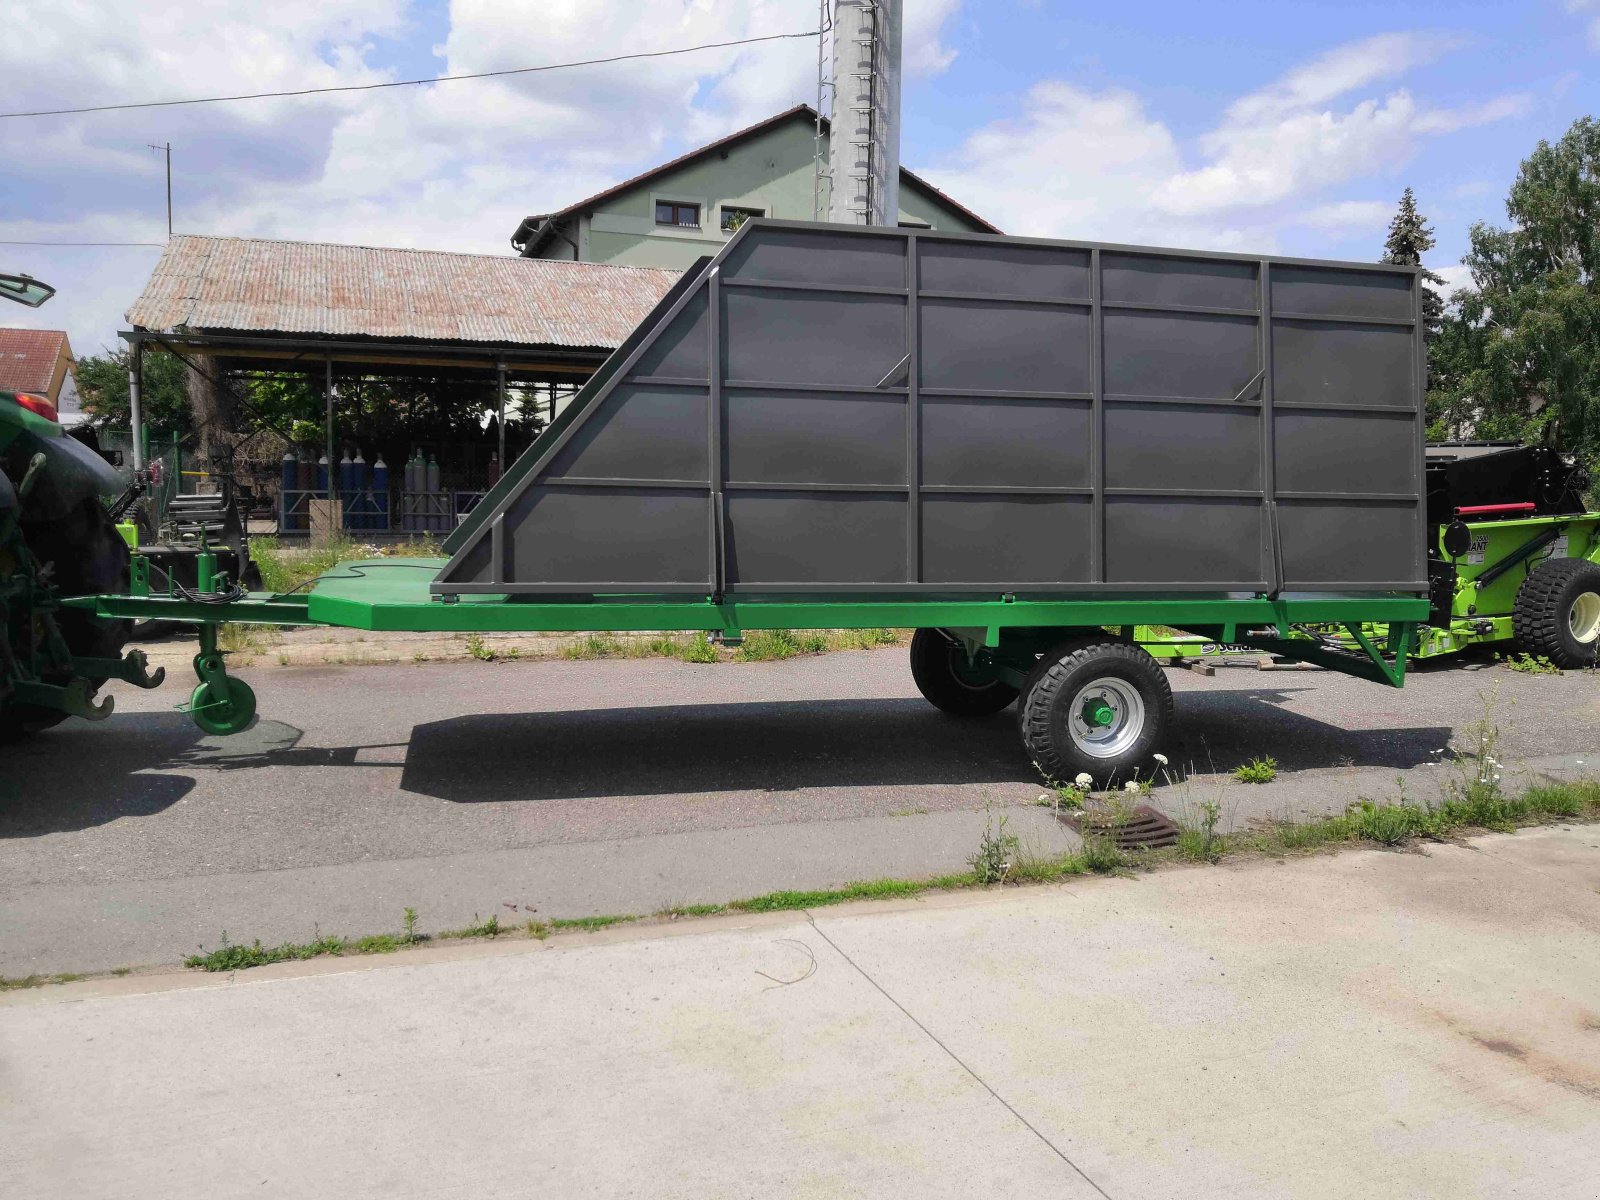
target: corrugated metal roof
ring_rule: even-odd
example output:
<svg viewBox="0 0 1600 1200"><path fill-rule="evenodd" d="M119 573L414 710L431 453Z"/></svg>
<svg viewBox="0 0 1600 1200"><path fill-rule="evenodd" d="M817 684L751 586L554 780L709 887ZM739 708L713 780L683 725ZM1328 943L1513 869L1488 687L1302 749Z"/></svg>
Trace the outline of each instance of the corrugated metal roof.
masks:
<svg viewBox="0 0 1600 1200"><path fill-rule="evenodd" d="M9 328L0 328L0 391L49 394L57 364L67 345L67 334L61 331Z"/></svg>
<svg viewBox="0 0 1600 1200"><path fill-rule="evenodd" d="M178 329L473 342L507 345L615 348L679 278L672 270L432 251L240 238L182 235L171 238L146 287L125 315L134 327L166 331Z"/></svg>

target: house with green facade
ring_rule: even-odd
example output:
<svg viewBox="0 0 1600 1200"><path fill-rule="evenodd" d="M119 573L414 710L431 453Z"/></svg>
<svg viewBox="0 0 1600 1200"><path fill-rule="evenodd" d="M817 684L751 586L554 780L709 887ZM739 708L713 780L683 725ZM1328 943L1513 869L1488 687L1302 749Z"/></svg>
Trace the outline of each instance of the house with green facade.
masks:
<svg viewBox="0 0 1600 1200"><path fill-rule="evenodd" d="M815 220L816 111L803 103L558 211L525 217L512 236L512 244L522 256L685 270L702 255L714 254L743 221L755 216L802 220ZM899 225L948 231L1000 233L995 227L907 169L901 169ZM822 121L824 162L826 158L827 123Z"/></svg>

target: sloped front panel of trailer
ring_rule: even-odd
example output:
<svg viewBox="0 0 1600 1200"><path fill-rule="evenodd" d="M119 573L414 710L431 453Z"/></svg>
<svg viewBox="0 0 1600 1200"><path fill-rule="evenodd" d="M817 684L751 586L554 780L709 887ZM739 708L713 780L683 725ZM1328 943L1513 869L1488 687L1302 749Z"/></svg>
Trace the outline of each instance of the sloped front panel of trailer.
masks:
<svg viewBox="0 0 1600 1200"><path fill-rule="evenodd" d="M1410 271L970 236L753 221L683 281L446 544L455 556L432 586L435 592L577 593L910 593L1423 590L1420 379L1414 276Z"/></svg>

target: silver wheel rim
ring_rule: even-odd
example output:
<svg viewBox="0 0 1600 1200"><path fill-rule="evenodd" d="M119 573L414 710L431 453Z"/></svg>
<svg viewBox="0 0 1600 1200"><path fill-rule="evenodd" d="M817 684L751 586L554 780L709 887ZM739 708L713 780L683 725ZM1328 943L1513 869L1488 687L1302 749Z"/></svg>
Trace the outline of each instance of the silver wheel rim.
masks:
<svg viewBox="0 0 1600 1200"><path fill-rule="evenodd" d="M1569 610L1568 621L1570 633L1579 644L1588 645L1600 640L1600 593L1592 592L1585 592L1577 596Z"/></svg>
<svg viewBox="0 0 1600 1200"><path fill-rule="evenodd" d="M1108 676L1096 679L1079 689L1073 698L1067 714L1067 729L1075 747L1087 756L1103 759L1117 757L1128 751L1141 736L1145 721L1144 704L1138 690L1121 677Z"/></svg>

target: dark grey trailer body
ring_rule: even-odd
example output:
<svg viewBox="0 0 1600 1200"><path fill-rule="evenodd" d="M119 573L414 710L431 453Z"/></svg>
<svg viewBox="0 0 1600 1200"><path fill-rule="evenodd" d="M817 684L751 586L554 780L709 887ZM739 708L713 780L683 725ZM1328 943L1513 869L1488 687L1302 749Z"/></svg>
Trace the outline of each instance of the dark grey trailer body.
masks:
<svg viewBox="0 0 1600 1200"><path fill-rule="evenodd" d="M434 593L895 595L1424 592L1423 357L1417 274L1414 269L987 236L755 220L689 273L445 544L453 558L431 586Z"/></svg>

